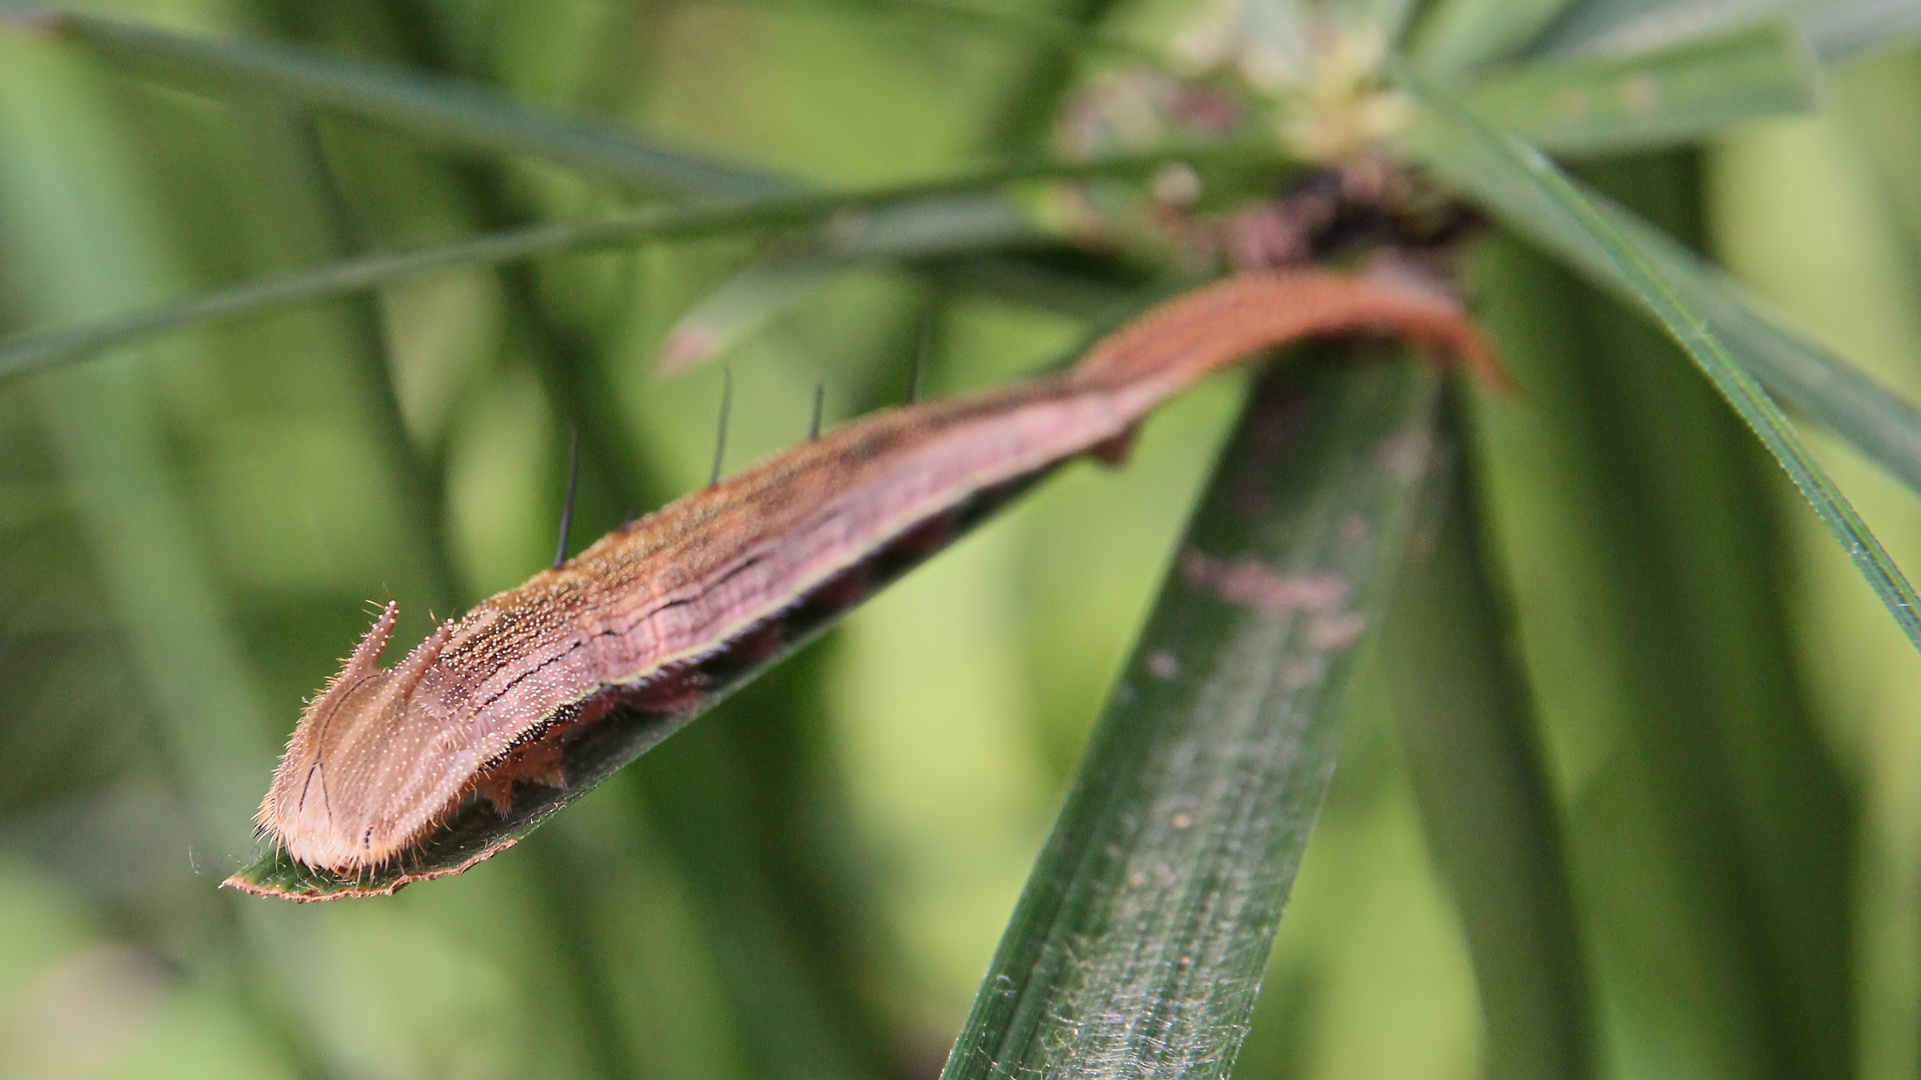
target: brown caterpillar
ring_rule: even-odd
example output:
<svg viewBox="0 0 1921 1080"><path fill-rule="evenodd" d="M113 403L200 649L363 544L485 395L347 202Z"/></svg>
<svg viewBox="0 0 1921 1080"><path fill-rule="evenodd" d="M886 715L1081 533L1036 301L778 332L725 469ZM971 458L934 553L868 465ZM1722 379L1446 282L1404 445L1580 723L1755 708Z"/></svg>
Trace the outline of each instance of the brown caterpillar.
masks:
<svg viewBox="0 0 1921 1080"><path fill-rule="evenodd" d="M823 623L950 541L1001 502L1059 464L1083 453L1117 463L1141 418L1198 378L1270 346L1314 336L1365 333L1399 337L1460 361L1492 384L1509 384L1496 357L1451 297L1406 280L1293 269L1240 276L1182 295L1100 340L1070 372L976 396L915 404L871 414L610 533L576 558L445 623L390 671L379 666L398 612L392 603L298 724L256 820L299 862L349 877L382 867L417 845L476 793L505 809L518 782L563 786L562 740L618 707L662 714L685 712L739 678L796 636Z"/></svg>

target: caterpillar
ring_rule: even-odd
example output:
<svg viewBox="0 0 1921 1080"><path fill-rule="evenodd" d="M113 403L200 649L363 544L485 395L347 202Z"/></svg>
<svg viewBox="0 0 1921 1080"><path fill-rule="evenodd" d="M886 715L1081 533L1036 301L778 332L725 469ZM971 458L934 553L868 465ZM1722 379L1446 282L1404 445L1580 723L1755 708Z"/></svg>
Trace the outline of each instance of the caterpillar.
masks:
<svg viewBox="0 0 1921 1080"><path fill-rule="evenodd" d="M572 559L447 621L389 670L379 663L392 638L399 607L392 602L300 719L257 816L258 826L305 866L351 877L378 870L404 857L470 799L486 798L505 813L519 785L566 786L562 752L569 739L619 709L668 716L690 712L934 552L1054 468L1081 455L1118 465L1143 417L1197 379L1274 345L1317 336L1372 333L1403 339L1463 364L1489 384L1509 384L1498 359L1451 296L1405 276L1294 269L1242 274L1179 296L1107 335L1067 372L972 396L911 404L869 414L611 532Z"/></svg>

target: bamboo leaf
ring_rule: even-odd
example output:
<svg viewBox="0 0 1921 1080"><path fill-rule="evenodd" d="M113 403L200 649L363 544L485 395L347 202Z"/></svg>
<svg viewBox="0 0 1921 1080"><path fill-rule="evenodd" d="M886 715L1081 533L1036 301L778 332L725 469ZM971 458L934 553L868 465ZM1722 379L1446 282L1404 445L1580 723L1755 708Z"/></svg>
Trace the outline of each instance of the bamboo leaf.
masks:
<svg viewBox="0 0 1921 1080"><path fill-rule="evenodd" d="M1814 102L1814 74L1805 46L1789 24L1777 22L1709 41L1691 43L1623 59L1604 58L1538 63L1475 83L1469 96L1488 118L1544 149L1559 153L1596 153L1654 146L1698 138L1740 120L1812 109Z"/></svg>
<svg viewBox="0 0 1921 1080"><path fill-rule="evenodd" d="M1353 668L1355 642L1379 619L1424 482L1434 441L1438 380L1423 366L1382 362L1375 360L1316 366L1290 380L1270 379L1255 396L1200 506L1153 613L1089 743L1079 773L1009 925L943 1075L946 1080L1014 1076L1226 1076L1244 1038L1274 932L1333 767L1340 703Z"/></svg>
<svg viewBox="0 0 1921 1080"><path fill-rule="evenodd" d="M26 26L49 37L72 42L110 60L127 62L156 77L197 90L217 89L228 94L269 94L278 99L383 125L396 131L483 152L545 159L591 175L652 191L717 194L743 198L793 191L799 182L730 163L586 119L528 109L480 85L419 76L396 67L326 55L277 44L181 34L127 20L23 4L0 4L0 20Z"/></svg>
<svg viewBox="0 0 1921 1080"><path fill-rule="evenodd" d="M1452 93L1417 78L1418 91L1434 109L1428 120L1406 136L1408 149L1503 220L1550 248L1615 292L1629 297L1658 319L1772 453L1916 646L1921 647L1920 597L1806 447L1798 433L1747 367L1752 354L1717 328L1652 254L1623 231L1540 151L1490 125Z"/></svg>

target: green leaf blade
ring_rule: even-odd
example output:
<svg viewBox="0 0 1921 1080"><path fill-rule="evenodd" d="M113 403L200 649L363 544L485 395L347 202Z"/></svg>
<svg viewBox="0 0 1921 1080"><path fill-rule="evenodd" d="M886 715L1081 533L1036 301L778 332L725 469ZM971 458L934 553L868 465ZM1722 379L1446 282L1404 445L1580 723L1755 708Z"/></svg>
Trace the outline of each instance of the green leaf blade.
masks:
<svg viewBox="0 0 1921 1080"><path fill-rule="evenodd" d="M1483 1012L1486 1077L1584 1080L1596 1071L1595 1024L1586 957L1564 850L1565 823L1557 807L1538 734L1541 722L1518 649L1519 630L1496 585L1475 509L1482 504L1476 451L1469 450L1434 536L1409 556L1383 636L1382 654L1432 856L1447 881L1471 954ZM1447 410L1452 444L1467 448L1472 443L1459 407Z"/></svg>
<svg viewBox="0 0 1921 1080"><path fill-rule="evenodd" d="M1340 706L1359 636L1378 619L1424 484L1434 439L1439 380L1426 368L1376 361L1317 367L1285 390L1272 383L1257 395L1194 520L1159 602L1092 739L1076 779L943 1074L944 1080L1009 1075L1227 1075L1245 1033L1273 935L1333 768Z"/></svg>
<svg viewBox="0 0 1921 1080"><path fill-rule="evenodd" d="M1636 241L1679 291L1739 353L1762 384L1792 410L1823 425L1915 491L1921 494L1921 414L1900 396L1833 353L1784 330L1759 313L1758 302L1748 298L1739 283L1627 209L1591 191L1588 195L1621 233Z"/></svg>
<svg viewBox="0 0 1921 1080"><path fill-rule="evenodd" d="M1657 259L1626 234L1539 150L1489 124L1454 94L1424 81L1419 89L1435 112L1405 140L1409 150L1499 216L1619 293L1627 295L1661 323L1774 456L1916 647L1921 649L1921 598L1804 444L1799 434L1711 320L1661 268Z"/></svg>
<svg viewBox="0 0 1921 1080"><path fill-rule="evenodd" d="M1814 71L1805 45L1789 24L1777 23L1702 42L1693 42L1627 58L1582 59L1534 64L1480 81L1468 93L1478 108L1493 121L1550 152L1592 154L1652 147L1700 138L1735 122L1811 109L1815 102Z"/></svg>
<svg viewBox="0 0 1921 1080"><path fill-rule="evenodd" d="M1674 0L1650 3L1646 0L1592 0L1572 6L1535 45L1537 55L1602 55L1623 56L1654 52L1781 16L1784 5L1781 0Z"/></svg>
<svg viewBox="0 0 1921 1080"><path fill-rule="evenodd" d="M1794 411L1823 425L1915 491L1921 494L1921 413L1896 394L1830 351L1780 327L1726 273L1603 194L1581 186L1581 194L1601 211L1611 226L1635 243L1684 298L1736 352L1769 392ZM1637 295L1613 269L1609 253L1584 232L1567 228L1553 213L1516 192L1501 196L1510 225L1576 267L1599 287L1628 302L1638 303ZM1452 166L1431 158L1442 172L1474 167L1463 159ZM1461 146L1429 148L1442 157L1462 153Z"/></svg>
<svg viewBox="0 0 1921 1080"><path fill-rule="evenodd" d="M87 322L29 331L0 340L0 379L80 359L109 348L170 330L349 295L443 269L515 263L553 254L759 230L813 227L831 235L833 219L858 221L852 241L817 236L812 239L829 247L839 244L844 261L955 254L996 247L1028 229L1012 206L983 194L996 186L1077 176L1138 175L1165 161L1190 159L1194 153L1162 152L1086 162L1043 161L988 168L925 181L845 191L798 191L752 199L705 201L654 207L601 217L526 226L414 249L349 258L308 270L252 281L147 309ZM1196 151L1232 157L1247 152L1229 147Z"/></svg>

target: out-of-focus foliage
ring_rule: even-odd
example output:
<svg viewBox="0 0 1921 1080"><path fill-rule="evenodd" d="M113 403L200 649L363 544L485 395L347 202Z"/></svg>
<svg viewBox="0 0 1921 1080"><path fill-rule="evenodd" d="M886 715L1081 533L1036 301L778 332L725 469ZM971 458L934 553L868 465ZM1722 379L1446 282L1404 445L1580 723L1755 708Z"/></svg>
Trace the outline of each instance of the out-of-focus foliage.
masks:
<svg viewBox="0 0 1921 1080"><path fill-rule="evenodd" d="M727 237L426 275L353 298L137 342L91 362L0 383L0 1075L28 1077L933 1076L954 1037L1234 408L1238 383L1217 379L1166 410L1119 475L1078 468L853 616L845 626L597 790L504 858L389 900L295 908L214 890L255 848L245 828L290 723L385 597L401 601L408 635L549 560L570 422L588 435L577 536L705 482L721 372L657 382L647 372L681 319L759 259L752 241ZM1602 1077L1913 1077L1921 1047L1921 662L1829 537L1706 383L1655 330L1518 239L1494 232L1471 249L1469 287L1527 394L1469 408L1475 502L1497 594L1475 617L1512 622L1537 741L1547 765L1545 825L1567 856ZM1182 3L1079 0L995 10L844 1L129 0L96 7L204 36L246 35L488 84L520 102L602 119L822 186L889 185L1043 148L1074 78L1193 17ZM54 39L29 18L0 23L0 330L69 325L342 258L625 208L631 194L535 160L460 151L269 97L188 91ZM1489 1051L1503 923L1447 745L1398 734L1383 678L1359 681L1335 781L1301 871L1238 1076L1463 1078L1526 1059ZM1695 148L1589 161L1584 178L1745 278L1809 335L1915 400L1921 390L1921 55L1897 48L1835 61L1808 115L1748 121ZM899 397L917 321L934 317L933 394L999 383L1071 350L1138 265L1032 283L1014 265L929 260L786 285L725 354L737 387L729 461L748 462L801 437L816 382L826 380L830 422ZM1850 38L1866 5L1449 2L1410 6L1415 56L1440 73L1534 50L1551 64L1485 87L1485 107L1552 144L1552 108L1621 56L1732 32L1724 70L1755 88L1753 116L1805 103L1769 58ZM1815 448L1898 563L1921 567L1916 495L1817 430ZM1690 138L1736 115L1711 109L1658 130ZM1562 149L1615 150L1621 133L1582 129ZM1754 13L1796 16L1799 37L1751 21ZM1084 25L1109 44L1067 49Z"/></svg>

